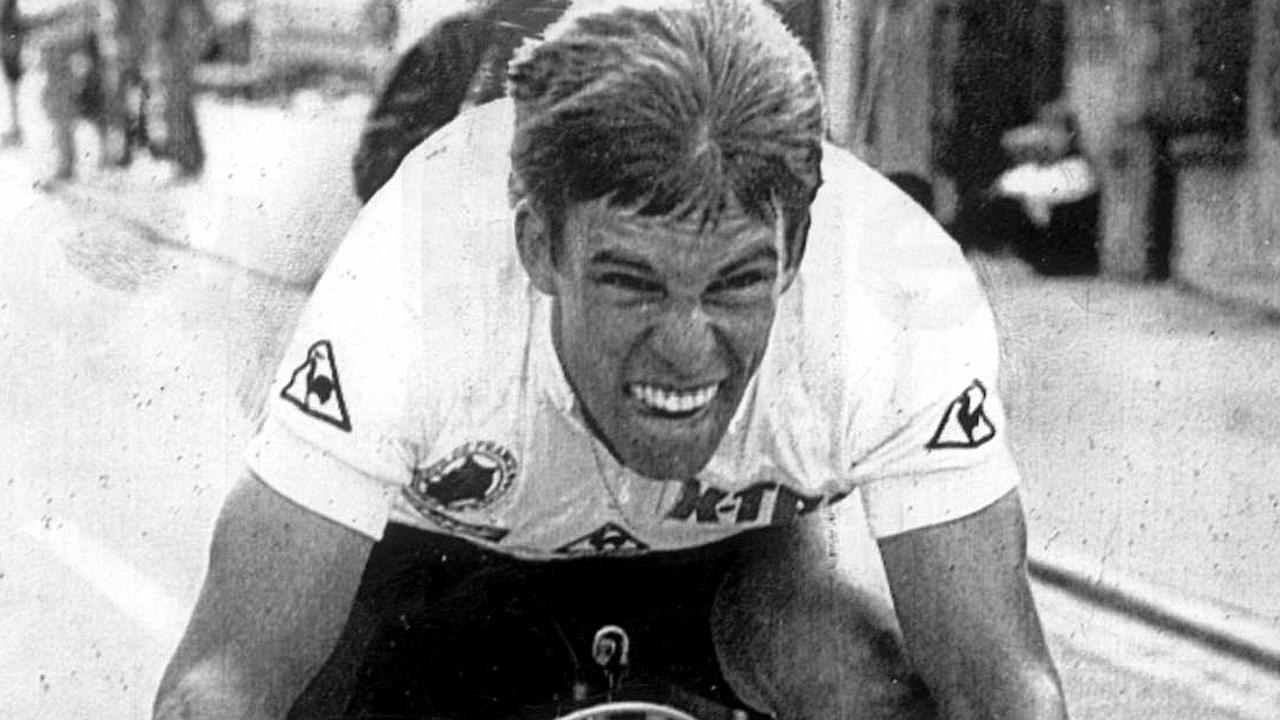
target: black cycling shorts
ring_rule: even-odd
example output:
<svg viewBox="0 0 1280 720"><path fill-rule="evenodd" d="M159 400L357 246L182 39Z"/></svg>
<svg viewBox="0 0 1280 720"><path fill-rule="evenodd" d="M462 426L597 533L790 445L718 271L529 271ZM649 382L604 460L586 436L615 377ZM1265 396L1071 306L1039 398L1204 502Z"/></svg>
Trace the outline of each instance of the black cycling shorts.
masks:
<svg viewBox="0 0 1280 720"><path fill-rule="evenodd" d="M513 559L457 539L393 524L371 554L348 626L339 647L293 709L290 717L372 717L506 718L528 716L530 709L567 704L575 682L599 687L604 676L590 656L595 632L607 624L622 626L631 640L631 667L622 685L645 685L655 677L730 709L745 708L728 687L716 658L710 626L711 606L724 575L759 542L769 542L775 529L755 530L702 548L622 558L595 558L538 562Z"/></svg>

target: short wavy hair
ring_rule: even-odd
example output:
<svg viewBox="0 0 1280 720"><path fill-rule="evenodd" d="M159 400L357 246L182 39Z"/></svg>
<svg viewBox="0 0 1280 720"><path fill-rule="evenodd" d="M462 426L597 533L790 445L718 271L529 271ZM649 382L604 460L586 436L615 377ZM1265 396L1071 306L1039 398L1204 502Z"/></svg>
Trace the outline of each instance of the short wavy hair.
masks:
<svg viewBox="0 0 1280 720"><path fill-rule="evenodd" d="M731 199L758 221L775 223L781 214L787 249L785 263L790 268L802 258L812 202L821 183L820 165L825 127L821 87L812 59L769 6L758 0L578 0L547 32L544 41L524 46L511 65L508 83L516 106L512 188L515 198L527 198L549 223L557 242L568 205L606 198L611 206L633 209L642 215L687 217L702 212L702 223L715 223Z"/></svg>

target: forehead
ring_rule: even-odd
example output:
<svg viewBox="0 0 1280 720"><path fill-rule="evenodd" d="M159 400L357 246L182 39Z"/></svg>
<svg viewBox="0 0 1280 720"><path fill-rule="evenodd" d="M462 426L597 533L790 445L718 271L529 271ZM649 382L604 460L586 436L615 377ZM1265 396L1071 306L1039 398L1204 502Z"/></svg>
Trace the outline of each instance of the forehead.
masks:
<svg viewBox="0 0 1280 720"><path fill-rule="evenodd" d="M781 223L767 223L749 215L732 203L710 219L700 210L678 216L644 216L631 209L612 207L600 200L571 206L566 213L565 231L569 242L588 260L599 252L615 251L642 256L654 263L679 265L729 259L765 247L774 247L780 260L783 256Z"/></svg>

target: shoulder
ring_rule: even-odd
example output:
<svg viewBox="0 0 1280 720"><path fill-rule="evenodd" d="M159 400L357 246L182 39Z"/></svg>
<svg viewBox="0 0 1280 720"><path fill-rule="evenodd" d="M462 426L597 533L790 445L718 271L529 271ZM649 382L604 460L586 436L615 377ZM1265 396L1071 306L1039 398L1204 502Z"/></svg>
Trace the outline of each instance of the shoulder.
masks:
<svg viewBox="0 0 1280 720"><path fill-rule="evenodd" d="M398 209L399 232L410 237L421 250L420 272L428 291L433 287L455 289L468 285L479 285L493 292L517 291L525 284L514 237L513 211L509 191L510 165L509 151L514 118L509 102L497 101L468 110L413 150L386 189L397 196L391 203Z"/></svg>
<svg viewBox="0 0 1280 720"><path fill-rule="evenodd" d="M824 151L823 173L824 181L813 207L812 227L804 272L831 272L834 260L846 281L883 289L899 283L912 284L922 278L921 270L954 270L966 275L970 273L958 245L925 209L885 177L845 150L828 144Z"/></svg>
<svg viewBox="0 0 1280 720"><path fill-rule="evenodd" d="M824 154L824 183L813 206L811 229L799 281L804 316L815 332L830 342L857 337L859 346L888 341L909 332L964 322L972 312L986 307L985 297L959 246L925 209L883 176L843 149L828 145Z"/></svg>
<svg viewBox="0 0 1280 720"><path fill-rule="evenodd" d="M509 155L514 125L514 107L508 99L502 99L464 110L454 119L424 140L407 155L400 168L401 182L422 185L434 182L435 186L462 190L456 183L467 180L471 189L478 187L487 190L480 199L491 199L497 190L505 203L510 164Z"/></svg>
<svg viewBox="0 0 1280 720"><path fill-rule="evenodd" d="M515 257L514 241L508 242L511 231L511 207L508 186L510 171L509 149L514 118L509 103L499 101L468 110L417 145L406 157L392 177L369 202L356 225L376 225L378 232L394 234L413 246L423 263L418 269L430 276L452 277L456 264L478 264L475 269L495 268L502 260Z"/></svg>
<svg viewBox="0 0 1280 720"><path fill-rule="evenodd" d="M312 363L314 342L326 341L331 363L341 365L343 402L361 421L359 439L380 446L385 438L416 438L439 427L453 409L507 393L510 384L492 382L494 377L519 378L529 336L531 304L536 300L516 251L512 215L507 200L507 159L499 114L486 111L469 113L418 147L363 209L335 254L312 295L280 381L286 385L293 382L301 362Z"/></svg>
<svg viewBox="0 0 1280 720"><path fill-rule="evenodd" d="M517 252L508 186L510 163L508 152L513 119L509 103L498 101L471 109L417 146L365 211L377 217L375 231L396 234L409 248L399 255L399 262L409 262L413 293L418 299L419 332L425 334L435 362L460 357L459 371L475 367L474 358L491 357L499 345L521 342L514 337L525 323L531 290Z"/></svg>
<svg viewBox="0 0 1280 720"><path fill-rule="evenodd" d="M828 146L823 163L824 183L814 204L808 244L797 281L784 300L778 321L786 325L777 335L793 355L789 361L804 369L805 383L815 388L816 400L845 421L860 407L864 415L889 406L904 385L926 385L924 376L941 371L947 360L933 356L952 353L957 361L966 356L991 352L996 345L985 294L959 247L929 213L887 179L845 151Z"/></svg>

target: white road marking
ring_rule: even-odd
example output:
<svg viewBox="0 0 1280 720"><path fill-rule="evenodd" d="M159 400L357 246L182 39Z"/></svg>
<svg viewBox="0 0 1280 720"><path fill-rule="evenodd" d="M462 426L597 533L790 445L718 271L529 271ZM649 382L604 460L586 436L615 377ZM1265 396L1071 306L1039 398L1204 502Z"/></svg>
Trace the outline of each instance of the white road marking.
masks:
<svg viewBox="0 0 1280 720"><path fill-rule="evenodd" d="M122 613L140 627L156 642L167 647L175 646L183 633L188 613L184 606L146 574L96 540L65 520L60 520L49 527L38 521L23 523L22 531L45 547L74 574L88 583Z"/></svg>

